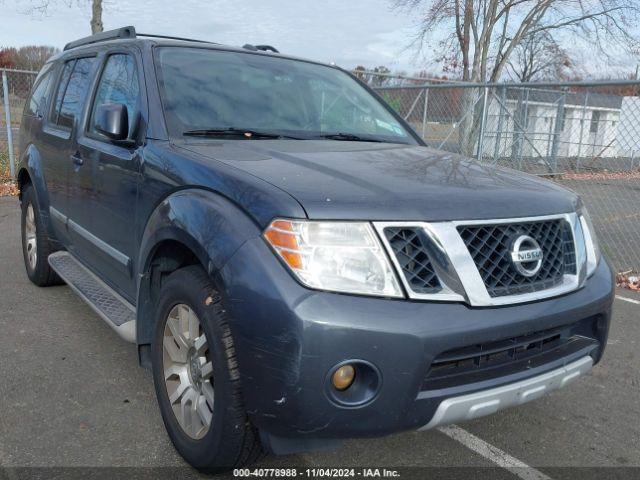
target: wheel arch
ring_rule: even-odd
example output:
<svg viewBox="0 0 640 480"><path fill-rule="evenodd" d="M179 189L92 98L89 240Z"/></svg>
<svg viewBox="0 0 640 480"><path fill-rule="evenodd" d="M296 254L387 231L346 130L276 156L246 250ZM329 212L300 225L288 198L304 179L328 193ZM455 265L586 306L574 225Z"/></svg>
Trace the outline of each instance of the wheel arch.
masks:
<svg viewBox="0 0 640 480"><path fill-rule="evenodd" d="M32 144L26 148L19 162L16 175L16 180L18 185L20 201L22 198L22 194L25 187L29 184L33 186L38 204L39 209L48 219L49 209L49 199L45 182L41 155L36 147Z"/></svg>
<svg viewBox="0 0 640 480"><path fill-rule="evenodd" d="M46 226L49 239L57 244L57 239L50 221L50 214L49 209L50 205L50 201L45 179L43 165L43 160L38 149L32 144L26 148L17 165L15 178L18 186L18 195L20 202L22 202L24 191L28 184L32 186L34 194L40 214L43 219Z"/></svg>
<svg viewBox="0 0 640 480"><path fill-rule="evenodd" d="M147 221L142 238L136 270L138 274L137 313L136 335L139 351L141 364L147 367L146 353L153 337L155 306L157 300L154 296L159 290L163 278L180 268L198 263L212 279L215 274L237 250L244 242L261 234L261 228L236 205L226 198L211 191L197 188L175 191L158 204Z"/></svg>
<svg viewBox="0 0 640 480"><path fill-rule="evenodd" d="M26 185L32 183L31 177L27 168L22 166L18 172L16 178L19 191L20 198L21 198L22 192Z"/></svg>

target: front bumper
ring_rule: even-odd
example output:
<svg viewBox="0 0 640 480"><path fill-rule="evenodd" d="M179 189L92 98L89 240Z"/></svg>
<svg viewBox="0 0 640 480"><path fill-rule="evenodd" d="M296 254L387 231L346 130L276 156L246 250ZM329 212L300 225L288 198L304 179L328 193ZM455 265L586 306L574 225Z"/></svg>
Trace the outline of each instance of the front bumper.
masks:
<svg viewBox="0 0 640 480"><path fill-rule="evenodd" d="M502 409L523 404L540 397L551 391L564 387L590 371L593 365L593 358L588 355L567 365L539 375L524 380L499 387L474 393L446 399L441 402L429 423L420 429L429 429L462 421L477 418L494 413Z"/></svg>
<svg viewBox="0 0 640 480"><path fill-rule="evenodd" d="M472 308L464 304L382 299L315 291L300 286L283 267L261 239L257 238L244 244L219 273L232 319L231 327L241 374L245 403L251 422L264 433L301 442L307 439L332 439L374 436L430 425L448 400L521 382L554 371L559 371L588 356L594 365L599 361L606 341L614 292L611 270L605 261L601 261L595 273L581 289L559 297L531 303L491 308ZM428 390L423 389L424 379L434 359L443 352L485 342L491 342L564 326L575 334L593 339L593 344L541 365L537 364L496 377L476 377L472 382ZM328 374L335 365L350 359L360 359L375 365L380 375L381 386L375 400L357 407L340 406L326 394Z"/></svg>

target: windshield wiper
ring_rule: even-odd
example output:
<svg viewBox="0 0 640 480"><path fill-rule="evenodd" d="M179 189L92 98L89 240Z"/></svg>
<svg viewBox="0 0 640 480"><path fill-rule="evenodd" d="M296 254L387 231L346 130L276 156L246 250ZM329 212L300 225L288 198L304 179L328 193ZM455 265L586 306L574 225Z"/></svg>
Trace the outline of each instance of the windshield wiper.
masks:
<svg viewBox="0 0 640 480"><path fill-rule="evenodd" d="M183 136L210 137L222 137L226 136L237 137L242 137L246 139L300 139L302 138L282 134L274 132L258 131L258 130L229 127L230 128L210 129L202 129L190 130L183 132Z"/></svg>
<svg viewBox="0 0 640 480"><path fill-rule="evenodd" d="M332 140L345 141L353 141L370 142L389 143L382 139L378 138L347 133L331 133L329 134L323 134L318 136L317 138Z"/></svg>

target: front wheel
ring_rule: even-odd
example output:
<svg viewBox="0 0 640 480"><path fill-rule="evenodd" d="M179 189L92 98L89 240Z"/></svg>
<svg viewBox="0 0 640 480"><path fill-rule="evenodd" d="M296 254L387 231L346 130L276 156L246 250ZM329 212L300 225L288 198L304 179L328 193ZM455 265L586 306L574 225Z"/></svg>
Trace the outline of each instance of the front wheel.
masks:
<svg viewBox="0 0 640 480"><path fill-rule="evenodd" d="M153 376L157 398L165 426L176 449L194 467L211 472L220 472L252 463L261 456L262 450L256 429L249 423L243 404L232 336L227 321L227 315L221 304L221 299L206 273L199 267L192 266L181 269L171 274L162 285L156 316L154 340L152 347Z"/></svg>

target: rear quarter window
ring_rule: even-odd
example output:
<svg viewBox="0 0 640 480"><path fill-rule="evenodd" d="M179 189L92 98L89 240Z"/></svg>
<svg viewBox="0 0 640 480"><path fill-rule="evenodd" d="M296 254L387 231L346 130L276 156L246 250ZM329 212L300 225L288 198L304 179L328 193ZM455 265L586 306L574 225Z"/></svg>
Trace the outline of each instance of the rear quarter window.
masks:
<svg viewBox="0 0 640 480"><path fill-rule="evenodd" d="M53 64L50 63L44 66L38 77L34 83L29 100L26 104L24 114L31 116L43 115L46 107L48 87L50 86L53 70Z"/></svg>

